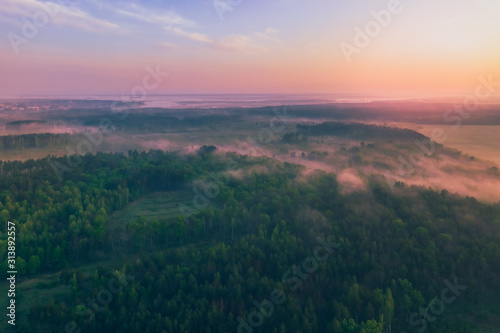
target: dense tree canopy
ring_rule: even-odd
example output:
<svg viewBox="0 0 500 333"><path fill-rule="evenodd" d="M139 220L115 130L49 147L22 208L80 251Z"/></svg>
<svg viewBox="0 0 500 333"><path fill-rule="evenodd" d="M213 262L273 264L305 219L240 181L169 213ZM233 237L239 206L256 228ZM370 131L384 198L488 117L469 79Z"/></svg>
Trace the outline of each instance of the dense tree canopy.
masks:
<svg viewBox="0 0 500 333"><path fill-rule="evenodd" d="M82 163L64 173L62 183L58 180L49 158L22 162L3 162L0 176L0 218L5 226L8 219L18 226L17 242L18 268L26 278L45 273L60 272L57 283L69 287L70 295L56 294L31 308L28 322L20 324L20 331L64 332L68 323L73 323L84 332L244 332L247 325L256 332L416 332L424 326L430 332L478 332L481 318L470 319L487 309L498 318L500 262L500 206L485 204L448 193L398 184L392 192L382 179L371 178L369 190L344 194L334 175L318 171L305 177L298 166L269 159L225 154L183 155L158 151L141 152L131 151L126 154L89 154L82 157ZM107 227L109 215L149 192L190 190L194 185L210 202L189 214L150 220L143 217L112 230ZM445 281L466 286L434 321L422 319L418 308L429 308L447 286ZM83 265L100 261L104 255L115 263L97 267L91 274L82 270ZM230 163L245 174L237 177L227 170ZM209 196L203 184L217 187ZM3 232L0 251L6 251L6 240ZM64 157L55 160L62 164L67 162Z"/></svg>

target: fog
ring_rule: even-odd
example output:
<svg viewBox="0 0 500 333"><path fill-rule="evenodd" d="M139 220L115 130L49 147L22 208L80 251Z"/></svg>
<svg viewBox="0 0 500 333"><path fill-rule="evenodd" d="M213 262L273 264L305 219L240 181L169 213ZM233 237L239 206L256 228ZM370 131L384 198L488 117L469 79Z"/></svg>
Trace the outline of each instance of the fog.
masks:
<svg viewBox="0 0 500 333"><path fill-rule="evenodd" d="M414 171L410 174L402 174L398 171L401 163L392 155L387 155L381 150L375 149L373 153L364 155L361 163L354 162L349 154L349 148L345 150L336 149L326 145L314 145L309 151L313 149L317 151L328 151L328 156L323 160L310 160L300 157L300 152L305 151L307 156L308 149L303 150L295 149L296 157L291 157L289 153L279 153L278 149L261 149L256 147L246 150L241 150L235 145L226 145L220 149L225 152L230 151L253 156L262 156L273 157L279 161L297 164L304 166L303 176L308 176L314 174L314 170L321 170L336 173L343 192L347 193L366 189L369 175L386 175L389 184L399 181L411 185L416 185L439 190L444 189L452 193L457 193L463 196L472 196L480 200L488 202L500 202L500 173L494 163L477 159L471 160L468 156L459 154L447 149L442 149L429 157L424 157L418 165L414 165ZM375 161L383 161L384 164L375 166ZM347 146L357 146L356 141ZM406 156L413 151L409 150Z"/></svg>

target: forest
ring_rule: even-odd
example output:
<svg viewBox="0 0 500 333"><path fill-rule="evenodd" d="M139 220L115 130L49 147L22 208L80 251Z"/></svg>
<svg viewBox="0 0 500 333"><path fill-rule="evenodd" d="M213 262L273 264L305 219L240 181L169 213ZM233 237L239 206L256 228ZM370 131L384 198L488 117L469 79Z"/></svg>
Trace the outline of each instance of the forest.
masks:
<svg viewBox="0 0 500 333"><path fill-rule="evenodd" d="M68 144L69 134L61 134L43 133L38 134L28 134L14 135L0 136L0 149L5 150L10 150L35 148L39 148L54 147L63 145Z"/></svg>
<svg viewBox="0 0 500 333"><path fill-rule="evenodd" d="M41 301L31 301L25 317L16 327L17 332L357 332L481 332L494 328L500 316L498 304L500 285L500 205L479 202L474 198L398 183L392 191L381 176L371 176L367 191L343 192L335 174L319 170L304 176L302 166L267 158L217 152L216 146L205 146L196 154L182 154L157 150L86 154L79 165L66 172L61 183L53 169L53 162L65 163L66 157L51 157L23 162L3 162L0 175L0 218L3 226L10 220L18 226L17 269L24 280L47 276L51 278L19 292L24 304L34 297L30 288L49 295ZM150 193L187 193L194 199L180 206L174 217L149 219L144 217L110 228L110 216ZM6 233L5 229L0 236L0 253L6 258ZM243 176L232 175L230 170L241 171ZM4 260L2 274L8 270Z"/></svg>
<svg viewBox="0 0 500 333"><path fill-rule="evenodd" d="M382 140L393 140L404 141L421 140L426 138L425 136L414 131L407 129L393 128L385 126L371 125L360 123L325 122L317 125L297 125L297 129L299 133L315 136L323 136L328 135L345 137L358 140Z"/></svg>

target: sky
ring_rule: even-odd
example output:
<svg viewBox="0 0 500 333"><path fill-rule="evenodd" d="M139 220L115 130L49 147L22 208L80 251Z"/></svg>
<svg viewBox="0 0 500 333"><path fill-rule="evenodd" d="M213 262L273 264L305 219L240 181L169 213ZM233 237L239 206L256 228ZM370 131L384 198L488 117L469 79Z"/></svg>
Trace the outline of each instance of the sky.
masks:
<svg viewBox="0 0 500 333"><path fill-rule="evenodd" d="M81 95L130 94L134 87L148 85L147 94L356 94L391 98L400 96L423 97L473 93L479 78L491 76L494 82L500 81L500 0L459 1L455 0L392 0L388 1L370 0L141 0L44 0L0 0L0 96ZM156 82L150 71L162 73ZM495 92L500 95L500 83Z"/></svg>

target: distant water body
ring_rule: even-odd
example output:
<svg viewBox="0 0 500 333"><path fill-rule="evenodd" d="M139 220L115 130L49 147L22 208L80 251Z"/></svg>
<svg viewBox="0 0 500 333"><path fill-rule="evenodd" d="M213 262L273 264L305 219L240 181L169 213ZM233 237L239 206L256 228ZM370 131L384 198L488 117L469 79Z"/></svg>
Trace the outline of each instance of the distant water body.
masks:
<svg viewBox="0 0 500 333"><path fill-rule="evenodd" d="M145 102L144 107L184 108L199 108L203 109L240 107L246 108L272 106L293 105L323 104L332 103L366 103L377 100L373 98L356 96L311 95L162 95L148 97Z"/></svg>
<svg viewBox="0 0 500 333"><path fill-rule="evenodd" d="M325 94L229 94L158 94L156 95L149 95L144 98L140 99L125 95L95 95L51 96L27 96L20 98L13 98L9 100L51 101L77 101L81 108L86 101L113 101L117 100L139 102L141 108L192 109L192 108L203 109L228 108L253 108L269 106L298 105L328 104L339 103L366 103L386 101L401 101L455 103L462 100L463 96L437 96L426 98L402 97L392 98L357 95ZM488 103L500 103L500 98L491 98Z"/></svg>
<svg viewBox="0 0 500 333"><path fill-rule="evenodd" d="M293 105L325 104L332 103L367 103L375 101L394 100L402 100L398 99L377 98L355 95L319 95L253 94L219 94L204 95L200 94L184 94L180 95L149 95L143 99L135 99L128 96L120 95L67 96L27 96L21 99L28 100L58 100L99 101L122 100L142 102L142 108L161 108L178 109L197 108L201 109L228 108L239 107L246 108L272 106Z"/></svg>

